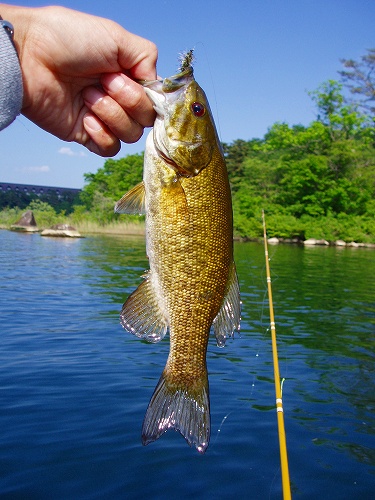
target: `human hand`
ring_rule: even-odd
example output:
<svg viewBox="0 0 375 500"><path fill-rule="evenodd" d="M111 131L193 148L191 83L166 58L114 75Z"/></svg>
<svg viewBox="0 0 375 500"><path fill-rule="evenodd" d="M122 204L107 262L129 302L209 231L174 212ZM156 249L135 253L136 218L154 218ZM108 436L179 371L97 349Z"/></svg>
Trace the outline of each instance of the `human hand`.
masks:
<svg viewBox="0 0 375 500"><path fill-rule="evenodd" d="M24 82L23 114L42 128L63 140L78 142L101 156L113 156L121 149L120 140L129 143L135 142L141 137L144 127L153 125L155 114L151 103L143 89L134 79L144 79L151 80L156 78L156 68L157 50L154 44L125 30L115 22L61 7L25 8L1 4L1 15L15 26L14 41L18 51Z"/></svg>

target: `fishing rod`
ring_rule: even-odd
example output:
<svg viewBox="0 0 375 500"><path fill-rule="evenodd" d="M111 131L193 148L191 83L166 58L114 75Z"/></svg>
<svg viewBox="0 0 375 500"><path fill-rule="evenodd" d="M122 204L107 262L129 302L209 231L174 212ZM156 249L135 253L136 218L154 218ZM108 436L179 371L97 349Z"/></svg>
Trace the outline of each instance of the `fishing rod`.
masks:
<svg viewBox="0 0 375 500"><path fill-rule="evenodd" d="M268 294L269 300L270 322L274 371L274 375L276 399L276 404L278 427L282 482L283 496L284 500L288 500L291 499L291 495L289 473L285 430L284 425L284 417L282 399L282 388L280 383L280 379L278 358L276 338L276 330L273 306L271 280L267 241L265 217L264 210L262 210L262 214L264 237L264 241L266 268Z"/></svg>

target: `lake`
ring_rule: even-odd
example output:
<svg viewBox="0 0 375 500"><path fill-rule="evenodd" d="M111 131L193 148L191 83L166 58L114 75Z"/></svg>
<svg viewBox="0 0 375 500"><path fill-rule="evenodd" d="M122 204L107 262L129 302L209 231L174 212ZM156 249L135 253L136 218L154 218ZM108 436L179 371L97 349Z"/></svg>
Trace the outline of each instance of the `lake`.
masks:
<svg viewBox="0 0 375 500"><path fill-rule="evenodd" d="M205 456L190 448L179 434L171 430L146 447L141 446L140 435L144 412L167 359L169 339L151 345L125 332L119 324L119 311L128 294L141 282L140 276L148 266L143 238L98 236L75 240L47 238L1 230L0 235L1 286L0 291L0 497L12 499L93 499L118 498L183 499L191 497L209 499L281 499L282 493L271 342L263 245L255 243L235 243L235 254L243 300L241 333L219 350L212 335L207 354L211 401L211 442ZM375 489L375 370L374 359L375 313L375 254L372 248L269 246L280 371L283 382L283 402L292 494L294 498L373 499Z"/></svg>

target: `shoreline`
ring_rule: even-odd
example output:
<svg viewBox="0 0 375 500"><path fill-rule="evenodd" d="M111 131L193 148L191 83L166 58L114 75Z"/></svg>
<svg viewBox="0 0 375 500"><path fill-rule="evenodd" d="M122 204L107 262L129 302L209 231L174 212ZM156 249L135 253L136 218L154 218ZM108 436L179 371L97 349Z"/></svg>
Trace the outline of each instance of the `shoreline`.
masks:
<svg viewBox="0 0 375 500"><path fill-rule="evenodd" d="M268 244L273 245L284 244L288 244L301 246L308 247L326 247L349 248L368 248L375 249L375 243L357 242L354 241L348 242L341 240L330 241L321 239L310 238L306 240L302 240L295 238L280 238L272 237L267 239ZM258 238L248 237L234 237L234 241L245 242L252 242L263 243L263 237Z"/></svg>
<svg viewBox="0 0 375 500"><path fill-rule="evenodd" d="M78 232L85 236L96 235L120 236L139 237L145 237L145 225L141 223L114 223L103 226L90 222L74 225ZM375 243L355 242L356 241L346 242L342 240L330 241L311 238L307 240L301 240L297 238L278 238L272 237L267 240L269 245L288 244L309 247L325 247L348 248L366 248L375 249ZM233 242L248 242L263 243L263 237L247 237L233 236ZM12 230L10 226L0 225L0 230ZM36 232L41 233L45 228L42 227L35 231L29 233L31 234ZM20 232L30 232L25 230Z"/></svg>

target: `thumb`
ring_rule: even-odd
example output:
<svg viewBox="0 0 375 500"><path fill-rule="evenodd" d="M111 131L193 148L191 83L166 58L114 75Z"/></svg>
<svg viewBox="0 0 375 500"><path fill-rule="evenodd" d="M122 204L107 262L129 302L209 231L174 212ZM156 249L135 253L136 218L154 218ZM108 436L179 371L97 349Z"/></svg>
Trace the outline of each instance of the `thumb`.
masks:
<svg viewBox="0 0 375 500"><path fill-rule="evenodd" d="M117 39L118 47L118 61L121 67L135 79L143 80L155 80L157 76L156 71L156 64L158 53L156 45L152 42L139 36L133 34L125 30L121 30Z"/></svg>

